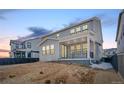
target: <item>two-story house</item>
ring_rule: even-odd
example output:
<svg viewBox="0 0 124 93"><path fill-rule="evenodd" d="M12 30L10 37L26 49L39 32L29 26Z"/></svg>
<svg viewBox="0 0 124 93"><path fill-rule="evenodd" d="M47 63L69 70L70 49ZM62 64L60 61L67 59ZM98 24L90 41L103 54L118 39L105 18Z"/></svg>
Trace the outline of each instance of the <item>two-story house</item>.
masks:
<svg viewBox="0 0 124 93"><path fill-rule="evenodd" d="M81 22L74 25L69 26L60 30L49 34L42 37L39 49L40 52L39 55L41 61L49 61L66 60L74 60L72 61L80 60L82 62L88 60L95 60L99 61L101 59L103 50L102 46L103 42L102 31L101 26L101 22L99 18L95 17L94 17L87 20Z"/></svg>
<svg viewBox="0 0 124 93"><path fill-rule="evenodd" d="M10 43L11 48L10 57L13 58L39 58L39 46L37 46L41 40L40 38L33 38L35 39L21 40L11 40Z"/></svg>
<svg viewBox="0 0 124 93"><path fill-rule="evenodd" d="M118 70L124 78L124 11L123 9L119 15L118 22L117 32L116 36L117 48L117 56L118 66Z"/></svg>

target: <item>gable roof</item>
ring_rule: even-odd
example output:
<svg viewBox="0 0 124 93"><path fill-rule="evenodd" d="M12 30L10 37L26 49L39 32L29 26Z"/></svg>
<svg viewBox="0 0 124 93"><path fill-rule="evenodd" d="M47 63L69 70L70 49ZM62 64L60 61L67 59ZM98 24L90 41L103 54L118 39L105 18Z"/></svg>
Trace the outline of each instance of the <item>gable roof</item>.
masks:
<svg viewBox="0 0 124 93"><path fill-rule="evenodd" d="M115 41L117 41L118 36L119 32L120 23L121 23L122 16L124 12L124 10L122 10L122 11L119 15L118 20L118 24L117 28L116 39Z"/></svg>
<svg viewBox="0 0 124 93"><path fill-rule="evenodd" d="M84 24L91 21L96 20L101 20L97 17L92 17L92 18L85 20L84 20L79 23L66 27L62 29L48 34L43 36L42 38L52 35L56 33L64 31L69 29L73 27L75 27L79 25Z"/></svg>
<svg viewBox="0 0 124 93"><path fill-rule="evenodd" d="M59 40L52 38L47 38L43 40L42 40L39 45L40 46L45 42L48 40L52 40L57 41Z"/></svg>

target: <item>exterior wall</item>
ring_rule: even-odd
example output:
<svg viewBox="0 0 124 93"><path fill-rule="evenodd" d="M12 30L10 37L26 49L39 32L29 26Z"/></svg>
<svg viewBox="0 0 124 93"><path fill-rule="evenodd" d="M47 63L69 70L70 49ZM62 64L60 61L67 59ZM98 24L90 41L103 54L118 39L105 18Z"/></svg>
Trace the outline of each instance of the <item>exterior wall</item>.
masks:
<svg viewBox="0 0 124 93"><path fill-rule="evenodd" d="M39 48L38 44L40 43L41 39L39 38L35 39L32 39L24 41L13 40L15 41L9 45L11 45L11 53L10 51L11 58L15 58L14 53L15 52L20 52L18 53L25 52L25 58L28 58L28 54L31 53L31 58L39 58L39 52L38 54ZM27 45L28 42L32 43L31 44L31 48L28 48ZM18 45L16 44L19 44L19 48L15 47ZM24 47L22 47L22 42L24 45ZM33 53L33 51L34 51L34 52Z"/></svg>
<svg viewBox="0 0 124 93"><path fill-rule="evenodd" d="M124 79L124 12L123 10L122 14L122 16L120 12L119 19L120 19L118 23L118 28L116 40L117 42L117 57L118 67L118 71L122 76Z"/></svg>
<svg viewBox="0 0 124 93"><path fill-rule="evenodd" d="M27 59L28 57L28 53L30 53L31 51L39 51L39 46L38 45L41 40L42 39L32 39L34 40L29 40L25 41L26 50L25 48L26 54ZM39 53L34 53L32 52L31 54L31 58L39 58ZM31 44L31 48L28 48L27 45L28 42L32 43Z"/></svg>
<svg viewBox="0 0 124 93"><path fill-rule="evenodd" d="M123 45L124 39L124 13L123 13L121 18L122 18L120 22L119 31L117 42L117 53L123 53L124 51L124 43Z"/></svg>
<svg viewBox="0 0 124 93"><path fill-rule="evenodd" d="M84 22L85 23L80 24L70 28L60 31L54 33L54 34L49 35L48 37L50 38L57 38L57 34L59 34L60 36L58 37L58 39L61 38L72 35L70 34L70 31L71 29L76 29L77 27L81 27L85 25L88 25L88 29L89 31L92 31L97 33L102 33L98 31L101 31L101 25L99 21L99 19L91 20L87 22ZM99 36L101 41L101 37L102 37L101 35ZM82 30L82 29L81 30ZM82 31L83 32L83 31ZM99 34L98 35L99 35Z"/></svg>
<svg viewBox="0 0 124 93"><path fill-rule="evenodd" d="M47 40L46 42L41 45L39 51L40 49L40 61L54 61L59 59L59 45L58 41L54 40ZM54 44L55 49L54 47L55 51L56 52L52 55L48 54L50 55L43 55L42 52L42 48L43 46L52 45L50 44Z"/></svg>
<svg viewBox="0 0 124 93"><path fill-rule="evenodd" d="M101 24L99 19L95 18L95 19L88 21L78 25L76 25L70 28L62 30L59 31L51 34L45 37L43 37L43 39L46 38L49 40L47 40L42 44L41 44L40 48L43 46L49 44L53 43L54 45L55 43L55 55L42 55L42 53L41 48L40 51L40 60L42 61L46 61L59 60L57 59L61 57L59 52L60 48L59 50L60 46L59 48L60 45L59 44L63 42L69 42L75 40L73 41L78 42L77 38L78 39L79 38L88 37L88 44L87 42L88 46L87 44L88 48L88 53L87 51L88 55L88 61L90 58L90 51L91 53L90 46L90 40L94 41L93 42L94 47L93 47L94 49L93 50L95 51L94 55L94 59L96 60L100 60L102 57L102 45L103 41L101 29ZM79 32L72 34L70 32L71 29L74 29L80 26L80 27L84 25L88 24L86 25L88 25L88 29L87 29L83 31L82 30ZM48 39L50 39L55 39L59 41L54 41ZM59 34L59 37L57 37L57 34Z"/></svg>

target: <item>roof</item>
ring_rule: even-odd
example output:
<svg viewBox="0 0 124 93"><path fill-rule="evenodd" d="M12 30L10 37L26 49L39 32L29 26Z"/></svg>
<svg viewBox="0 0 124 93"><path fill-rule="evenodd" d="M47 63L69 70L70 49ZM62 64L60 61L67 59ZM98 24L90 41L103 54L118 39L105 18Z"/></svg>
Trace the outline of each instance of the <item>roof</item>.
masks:
<svg viewBox="0 0 124 93"><path fill-rule="evenodd" d="M124 11L123 9L119 15L118 20L117 32L116 35L116 40L115 40L116 42L118 37L120 24L121 23L122 15L124 12Z"/></svg>
<svg viewBox="0 0 124 93"><path fill-rule="evenodd" d="M43 36L42 38L49 36L56 33L61 32L63 31L71 28L85 23L95 20L101 20L97 17L92 17L92 18L85 20L84 20L79 23L66 27L62 29L48 34Z"/></svg>
<svg viewBox="0 0 124 93"><path fill-rule="evenodd" d="M10 44L13 43L22 43L28 41L37 39L41 39L41 37L35 37L35 38L23 39L11 40L10 39Z"/></svg>
<svg viewBox="0 0 124 93"><path fill-rule="evenodd" d="M41 43L42 45L45 41L50 40L59 41L57 39L51 38L47 38L45 39L41 42L40 42L39 46L41 46Z"/></svg>
<svg viewBox="0 0 124 93"><path fill-rule="evenodd" d="M85 20L84 20L79 23L69 26L57 31L50 33L46 34L46 35L33 38L25 39L24 39L20 40L22 39L18 40L20 39L15 40L11 40L10 43L10 44L16 42L23 42L31 40L43 38L51 35L56 33L61 32L63 31L71 28L85 23L95 20L101 20L97 17L92 17L92 18Z"/></svg>

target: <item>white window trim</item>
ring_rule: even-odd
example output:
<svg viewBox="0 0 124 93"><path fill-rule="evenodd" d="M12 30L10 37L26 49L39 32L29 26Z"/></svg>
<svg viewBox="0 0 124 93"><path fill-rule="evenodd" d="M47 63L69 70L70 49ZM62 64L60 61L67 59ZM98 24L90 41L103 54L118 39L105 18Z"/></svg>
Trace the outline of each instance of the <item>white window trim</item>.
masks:
<svg viewBox="0 0 124 93"><path fill-rule="evenodd" d="M88 25L86 24L82 26L82 29L83 31L88 29Z"/></svg>
<svg viewBox="0 0 124 93"><path fill-rule="evenodd" d="M75 29L74 28L70 30L70 33L73 34L75 33Z"/></svg>

